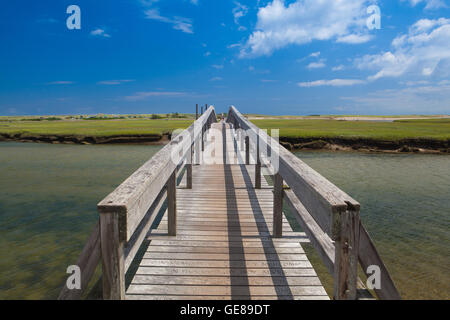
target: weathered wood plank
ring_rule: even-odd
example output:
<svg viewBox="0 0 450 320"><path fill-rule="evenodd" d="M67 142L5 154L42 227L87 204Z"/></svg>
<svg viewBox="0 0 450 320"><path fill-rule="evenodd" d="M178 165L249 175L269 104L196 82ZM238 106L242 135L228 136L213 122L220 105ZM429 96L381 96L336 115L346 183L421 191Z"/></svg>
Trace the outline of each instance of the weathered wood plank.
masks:
<svg viewBox="0 0 450 320"><path fill-rule="evenodd" d="M303 276L316 277L317 275L311 265L306 260L302 263L304 267L292 268L221 268L193 267L182 267L140 266L135 275L169 275L174 277L181 276L238 276L261 277Z"/></svg>
<svg viewBox="0 0 450 320"><path fill-rule="evenodd" d="M167 221L168 219L168 235L171 236L175 236L177 232L177 217L176 194L176 172L174 171L171 175L167 183L167 204L168 208L167 210L168 212L167 217L168 215Z"/></svg>
<svg viewBox="0 0 450 320"><path fill-rule="evenodd" d="M381 285L381 289L374 289L375 292L380 299L387 300L400 300L401 297L387 269L377 251L373 242L364 226L360 222L359 245L359 255L358 255L361 266L366 275L371 276L367 272L369 266L374 265L380 267Z"/></svg>
<svg viewBox="0 0 450 320"><path fill-rule="evenodd" d="M100 231L101 241L102 263L103 295L103 299L108 300L123 300L125 296L125 280L124 251L124 244L119 237L119 213L102 213L100 216Z"/></svg>
<svg viewBox="0 0 450 320"><path fill-rule="evenodd" d="M283 295L287 296L292 295L305 295L310 296L319 295L326 295L325 289L321 286L248 286L232 286L208 286L180 285L181 286L171 285L140 285L130 284L130 285L127 291L128 294L146 294L150 293L157 295L215 295L222 296L241 295L245 296L249 292L251 296L258 295L266 296L277 295Z"/></svg>
<svg viewBox="0 0 450 320"><path fill-rule="evenodd" d="M110 194L98 204L98 210L102 213L114 212L119 214L121 240L128 241L144 216L171 175L179 164L173 161L173 155L182 154L181 159L183 159L190 150L190 143L189 139L182 139L186 136L190 136L197 140L201 134L201 130L206 123L209 117L215 117L215 113L214 108L211 108L192 125L163 148Z"/></svg>
<svg viewBox="0 0 450 320"><path fill-rule="evenodd" d="M58 297L58 300L76 300L80 299L83 293L85 292L98 264L99 264L101 257L100 234L100 221L98 221L95 226L77 261L76 265L80 268L81 274L81 289L69 289L67 286L66 281Z"/></svg>
<svg viewBox="0 0 450 320"><path fill-rule="evenodd" d="M259 277L233 276L220 276L222 277L214 276L180 276L176 277L163 275L136 275L133 279L132 284L147 285L193 285L206 286L210 285L223 286L237 285L246 286L244 285L255 286L281 286L285 285L294 286L321 286L321 282L317 277L299 276L294 277L290 276L287 277L283 276L263 276Z"/></svg>
<svg viewBox="0 0 450 320"><path fill-rule="evenodd" d="M359 217L359 211L346 210L346 212L342 212L339 216L338 224L340 233L337 236L335 243L334 285L334 299L339 300L355 300L357 297L357 281L359 242L359 226L360 222Z"/></svg>

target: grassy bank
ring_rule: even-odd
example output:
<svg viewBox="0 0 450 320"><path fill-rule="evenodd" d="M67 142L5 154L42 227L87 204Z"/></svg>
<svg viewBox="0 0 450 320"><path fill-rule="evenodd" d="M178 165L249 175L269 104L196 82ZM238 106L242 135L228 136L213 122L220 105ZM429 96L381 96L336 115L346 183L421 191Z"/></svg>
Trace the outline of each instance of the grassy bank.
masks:
<svg viewBox="0 0 450 320"><path fill-rule="evenodd" d="M0 134L33 136L42 135L67 136L90 136L94 137L121 136L146 135L161 135L169 133L178 128L187 128L192 122L192 120L175 119L165 120L166 119L157 120L145 119L147 120L121 119L119 120L86 120L40 121L4 121L0 122Z"/></svg>
<svg viewBox="0 0 450 320"><path fill-rule="evenodd" d="M423 152L428 150L449 153L450 149L450 119L433 119L382 121L351 121L316 119L254 119L250 117L251 121L259 127L265 129L280 129L280 142L289 149L317 149L340 150ZM83 118L74 118L38 117L38 121L26 118L9 118L1 117L0 122L0 140L11 140L29 142L104 144L109 143L164 143L173 130L187 128L192 122L193 118L181 118L151 119L151 115L145 118L141 116L129 116L117 119L115 116Z"/></svg>
<svg viewBox="0 0 450 320"><path fill-rule="evenodd" d="M268 129L280 129L280 137L295 138L352 138L396 141L404 139L423 139L446 140L450 139L450 119L410 120L399 120L391 122L371 121L347 121L325 120L280 120L267 119L263 120L251 120L254 124L261 128Z"/></svg>

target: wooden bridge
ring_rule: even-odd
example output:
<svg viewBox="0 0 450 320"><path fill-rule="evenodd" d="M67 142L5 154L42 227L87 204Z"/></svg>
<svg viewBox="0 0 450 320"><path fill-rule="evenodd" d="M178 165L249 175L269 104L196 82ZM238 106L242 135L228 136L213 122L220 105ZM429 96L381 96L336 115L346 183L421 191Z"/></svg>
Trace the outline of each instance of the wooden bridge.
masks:
<svg viewBox="0 0 450 320"><path fill-rule="evenodd" d="M99 220L77 262L81 270L81 289L69 289L65 283L58 299L78 299L84 296L97 266L101 261L102 269L101 285L104 299L183 299L188 300L211 299L330 299L303 249L302 243L311 242L334 279L333 299L356 299L371 298L374 292L379 299L400 299L399 293L359 217L360 206L357 202L280 145L276 139L251 123L234 107L230 108L226 121L218 121L212 105L187 129L172 137L171 142L167 145L98 204ZM380 278L380 287L367 290L358 275L358 261L363 270L361 277L369 276L378 267ZM304 232L294 232L283 211L283 204L301 227Z"/></svg>

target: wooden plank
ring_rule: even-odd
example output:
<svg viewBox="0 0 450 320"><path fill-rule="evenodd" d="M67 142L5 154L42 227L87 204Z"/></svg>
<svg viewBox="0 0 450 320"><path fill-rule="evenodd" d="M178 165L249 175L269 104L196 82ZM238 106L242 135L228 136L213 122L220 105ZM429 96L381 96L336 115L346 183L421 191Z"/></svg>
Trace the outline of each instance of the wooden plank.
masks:
<svg viewBox="0 0 450 320"><path fill-rule="evenodd" d="M102 263L103 295L103 300L123 300L125 297L125 286L124 247L124 243L119 238L119 214L115 213L102 213L100 216L100 231L101 241Z"/></svg>
<svg viewBox="0 0 450 320"><path fill-rule="evenodd" d="M357 281L359 242L359 225L360 223L358 211L347 211L341 213L339 216L340 233L335 242L335 253L334 276L334 299L339 300L355 300L357 297Z"/></svg>
<svg viewBox="0 0 450 320"><path fill-rule="evenodd" d="M311 168L298 158L283 147L266 133L244 118L237 109L232 106L229 111L230 117L235 117L240 124L242 128L252 133L250 136L258 136L261 142L261 147L268 148L273 156L279 158L279 172L283 178L297 196L302 199L302 203L325 232L326 231L333 240L335 237L332 224L332 215L347 210L347 204L350 204L355 210L359 210L360 204Z"/></svg>
<svg viewBox="0 0 450 320"><path fill-rule="evenodd" d="M163 259L159 260L153 259L148 259L144 258L141 262L140 266L165 267L188 267L231 268L231 263L229 260L171 260ZM310 261L306 260L288 261L276 261L270 260L258 261L254 260L248 261L238 260L233 262L232 265L233 268L281 268L285 269L288 268L311 268Z"/></svg>
<svg viewBox="0 0 450 320"><path fill-rule="evenodd" d="M304 300L329 300L329 297L325 295L315 296L280 296L272 295L258 296L254 295L250 297L246 296L240 296L236 295L230 296L208 296L176 295L163 295L165 296L146 294L131 294L127 295L127 300L248 300L246 299L253 300Z"/></svg>
<svg viewBox="0 0 450 320"><path fill-rule="evenodd" d="M247 253L243 254L239 253L235 254L206 253L196 253L184 252L182 253L153 252L144 254L144 259L152 259L156 260L160 259L177 260L227 260L232 261L236 260L243 261L241 260L250 261L302 261L307 260L307 256L304 254L269 254L265 253L261 254L253 253Z"/></svg>
<svg viewBox="0 0 450 320"><path fill-rule="evenodd" d="M273 236L276 238L282 238L282 224L283 216L282 212L283 202L283 179L280 174L274 174L274 180L273 203Z"/></svg>
<svg viewBox="0 0 450 320"><path fill-rule="evenodd" d="M148 285L192 285L207 286L211 285L222 286L230 286L232 282L234 285L243 286L247 285L252 286L287 286L285 285L294 286L321 286L320 280L316 277L300 276L295 277L275 276L248 277L244 276L194 276L176 276L178 277L162 275L135 275L131 284Z"/></svg>
<svg viewBox="0 0 450 320"><path fill-rule="evenodd" d="M295 195L291 190L285 190L285 197L286 201L298 223L305 232L319 255L330 273L330 274L334 274L334 245L330 237L324 232Z"/></svg>
<svg viewBox="0 0 450 320"><path fill-rule="evenodd" d="M246 240L232 242L216 241L190 241L168 240L152 240L151 245L155 247L160 246L166 246L189 247L211 247L230 248L234 247L247 248L301 248L298 242L283 242L261 241L244 241Z"/></svg>
<svg viewBox="0 0 450 320"><path fill-rule="evenodd" d="M211 236L179 235L175 237L177 238L165 235L151 235L146 238L149 240L171 239L186 240L214 241L241 241L243 237L237 236L230 236L232 237L224 236ZM282 238L276 239L282 242L310 242L306 235L304 236L286 236ZM246 236L246 241L257 241L261 240L266 241L273 239L271 236Z"/></svg>
<svg viewBox="0 0 450 320"><path fill-rule="evenodd" d="M162 149L126 180L110 194L98 204L98 210L102 213L114 212L119 214L120 222L120 234L121 240L128 241L146 213L178 164L173 162L172 155L181 152L183 159L190 150L189 139L183 139L184 136L191 136L197 140L202 131L197 129L199 125L202 129L209 117L215 117L214 107L210 109L187 129Z"/></svg>
<svg viewBox="0 0 450 320"><path fill-rule="evenodd" d="M228 253L239 253L243 251L250 254L256 253L261 254L269 253L272 254L305 254L304 250L300 246L296 247L279 248L273 247L231 247L216 247L194 246L170 246L156 245L152 245L148 247L146 252L150 253L159 252L163 252L180 253L184 252L191 253L217 253L221 254Z"/></svg>
<svg viewBox="0 0 450 320"><path fill-rule="evenodd" d="M176 195L176 172L174 171L171 175L167 183L167 189L168 221L168 232L169 236L175 236L177 232L177 218Z"/></svg>
<svg viewBox="0 0 450 320"><path fill-rule="evenodd" d="M293 277L298 276L307 277L305 276L314 277L318 275L307 261L304 261L304 268L236 268L218 268L196 267L182 267L140 266L135 275L169 275L174 277L181 276L237 276L260 277L277 277L288 276Z"/></svg>
<svg viewBox="0 0 450 320"><path fill-rule="evenodd" d="M99 264L101 258L100 235L100 221L97 222L84 247L77 261L76 265L80 268L81 274L81 289L68 289L66 281L58 297L58 300L76 300L80 299L83 293L85 292L98 264Z"/></svg>
<svg viewBox="0 0 450 320"><path fill-rule="evenodd" d="M364 272L365 272L366 276L371 276L367 272L369 266L374 265L380 267L381 285L381 289L374 289L379 299L386 300L400 300L401 297L387 269L377 251L373 242L364 226L360 222L359 245L359 261Z"/></svg>
<svg viewBox="0 0 450 320"><path fill-rule="evenodd" d="M124 251L125 259L125 271L126 273L138 251L144 239L146 239L147 233L156 218L164 203L167 198L165 188L160 193L155 201L150 208L146 216L144 216L143 220L129 241Z"/></svg>
<svg viewBox="0 0 450 320"><path fill-rule="evenodd" d="M245 296L249 292L251 296L256 295L266 296L277 295L283 295L287 296L291 295L305 295L310 296L319 295L326 295L325 289L321 286L256 286L232 286L205 286L183 285L178 286L174 285L140 285L130 284L130 285L127 291L128 294L146 294L150 292L155 295L213 295L220 296L241 295Z"/></svg>

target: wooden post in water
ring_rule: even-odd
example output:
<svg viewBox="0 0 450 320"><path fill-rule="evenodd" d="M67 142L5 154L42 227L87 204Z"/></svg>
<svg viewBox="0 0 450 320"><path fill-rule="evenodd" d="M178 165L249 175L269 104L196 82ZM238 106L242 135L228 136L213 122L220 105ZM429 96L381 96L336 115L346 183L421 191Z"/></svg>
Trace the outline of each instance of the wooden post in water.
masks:
<svg viewBox="0 0 450 320"><path fill-rule="evenodd" d="M278 173L276 173L273 178L274 178L274 189L273 218L273 238L282 238L282 218L283 196L283 180L282 176Z"/></svg>
<svg viewBox="0 0 450 320"><path fill-rule="evenodd" d="M258 132L257 138L256 145L257 143L256 150L256 156L255 175L255 189L261 189L261 168L260 153L259 138L259 134Z"/></svg>
<svg viewBox="0 0 450 320"><path fill-rule="evenodd" d="M125 278L124 255L124 242L119 239L119 215L118 211L113 213L100 213L100 227L102 271L103 293L103 300L125 300Z"/></svg>
<svg viewBox="0 0 450 320"><path fill-rule="evenodd" d="M167 182L167 195L168 217L168 235L171 236L176 236L177 226L176 200L176 170L174 170Z"/></svg>
<svg viewBox="0 0 450 320"><path fill-rule="evenodd" d="M250 164L250 149L249 136L245 136L245 164L248 165Z"/></svg>
<svg viewBox="0 0 450 320"><path fill-rule="evenodd" d="M334 300L355 300L357 296L358 263L359 241L360 220L358 211L348 208L347 211L335 213L334 221L336 233L335 240L335 253L334 276Z"/></svg>
<svg viewBox="0 0 450 320"><path fill-rule="evenodd" d="M194 119L198 120L198 104L196 104L196 118Z"/></svg>

